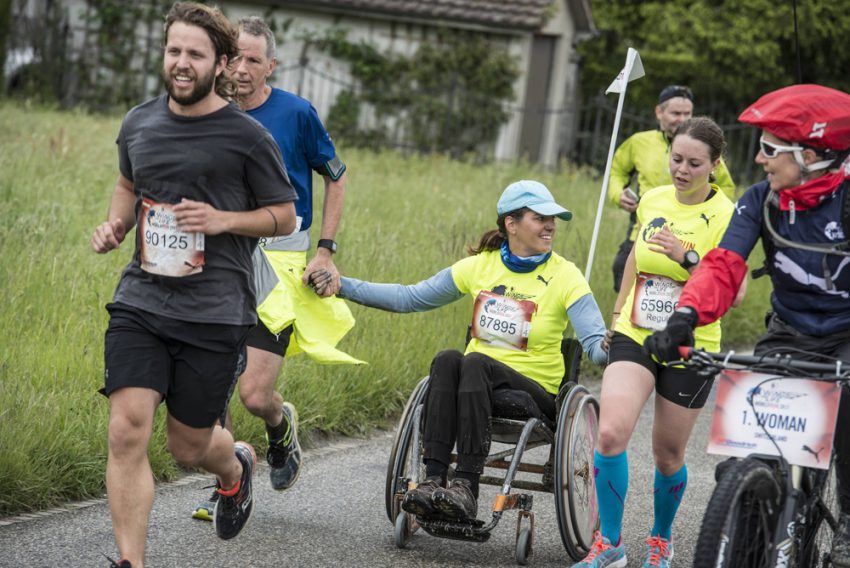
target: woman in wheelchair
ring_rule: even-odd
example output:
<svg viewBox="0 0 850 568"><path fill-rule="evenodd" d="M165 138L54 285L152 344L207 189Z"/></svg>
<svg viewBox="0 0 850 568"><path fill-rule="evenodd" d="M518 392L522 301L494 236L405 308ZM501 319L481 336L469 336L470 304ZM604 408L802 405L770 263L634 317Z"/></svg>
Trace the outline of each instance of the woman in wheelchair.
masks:
<svg viewBox="0 0 850 568"><path fill-rule="evenodd" d="M481 235L478 245L469 249L471 255L415 285L379 284L343 277L339 295L357 303L394 312L417 312L433 309L455 301L468 294L475 298L471 324L471 338L464 354L450 349L437 354L431 365L429 388L424 411L424 457L426 480L405 494L402 509L418 516L466 522L477 517L478 482L490 447L489 421L492 415L494 390L512 389L517 403L555 422L555 397L565 371L560 345L567 325L571 322L585 351L595 363L603 365L608 358L602 346L606 326L587 282L575 265L551 250L556 227L555 217L568 221L573 214L556 203L548 189L537 181L522 180L507 186L497 203L497 228ZM453 446L458 445L456 474L451 484L445 487ZM312 283L320 292L328 278L317 273Z"/></svg>

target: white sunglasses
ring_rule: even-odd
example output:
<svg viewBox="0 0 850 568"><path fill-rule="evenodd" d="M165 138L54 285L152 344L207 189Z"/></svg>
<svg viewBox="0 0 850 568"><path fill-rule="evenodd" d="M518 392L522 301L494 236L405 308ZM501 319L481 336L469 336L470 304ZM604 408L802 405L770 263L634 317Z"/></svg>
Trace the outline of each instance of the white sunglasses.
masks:
<svg viewBox="0 0 850 568"><path fill-rule="evenodd" d="M762 135L759 140L760 148L761 152L766 158L770 159L774 158L781 153L786 153L805 150L805 148L801 146L785 146L766 141Z"/></svg>

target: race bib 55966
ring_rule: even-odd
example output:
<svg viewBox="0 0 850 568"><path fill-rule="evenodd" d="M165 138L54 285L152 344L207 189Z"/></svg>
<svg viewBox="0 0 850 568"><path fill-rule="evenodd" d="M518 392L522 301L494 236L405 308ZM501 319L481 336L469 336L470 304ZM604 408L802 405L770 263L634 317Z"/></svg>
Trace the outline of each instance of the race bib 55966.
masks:
<svg viewBox="0 0 850 568"><path fill-rule="evenodd" d="M668 320L677 307L679 297L684 287L684 283L659 275L639 273L635 283L631 321L634 325L645 329L658 330L664 330Z"/></svg>

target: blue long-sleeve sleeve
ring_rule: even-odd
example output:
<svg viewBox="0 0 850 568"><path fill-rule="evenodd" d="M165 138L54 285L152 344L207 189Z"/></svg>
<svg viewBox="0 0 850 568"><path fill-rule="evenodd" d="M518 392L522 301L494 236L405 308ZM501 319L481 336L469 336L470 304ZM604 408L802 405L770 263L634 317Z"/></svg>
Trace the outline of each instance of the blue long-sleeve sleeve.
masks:
<svg viewBox="0 0 850 568"><path fill-rule="evenodd" d="M607 364L608 354L601 346L606 332L605 324L595 299L592 294L586 294L570 306L567 310L567 314L571 322L584 351L594 363L601 366Z"/></svg>
<svg viewBox="0 0 850 568"><path fill-rule="evenodd" d="M460 299L463 295L458 289L453 280L450 266L431 277L416 284L408 285L385 283L372 283L346 277L341 277L341 288L338 295L359 304L398 313L419 312L432 310Z"/></svg>

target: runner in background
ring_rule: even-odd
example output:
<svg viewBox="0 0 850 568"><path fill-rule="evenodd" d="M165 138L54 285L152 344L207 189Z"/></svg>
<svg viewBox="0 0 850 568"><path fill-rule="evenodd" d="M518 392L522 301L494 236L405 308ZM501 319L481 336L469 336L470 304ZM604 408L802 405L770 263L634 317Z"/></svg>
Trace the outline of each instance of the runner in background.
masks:
<svg viewBox="0 0 850 568"><path fill-rule="evenodd" d="M298 196L295 206L298 219L297 231L283 237L263 238L255 255L255 268L258 278L258 325L249 333L247 366L239 381L240 398L248 411L265 422L268 442L266 457L270 466L270 480L273 488L280 491L291 488L299 477L302 458L297 433L297 410L275 388L285 358L303 351L319 363L361 363L334 347L354 324L354 319L344 301L333 296L339 288L339 276L332 257L337 251L336 235L342 214L346 179L346 166L339 158L331 139L309 101L266 84L277 64L274 34L263 20L257 17L248 17L238 21L240 61L232 74L238 85L238 101L242 109L268 129L280 149L290 180ZM310 230L313 218L313 171L323 177L325 194L320 235L315 254L308 264L307 255L311 247ZM321 269L332 275L333 282L320 299L307 287L305 274ZM193 511L193 518L211 520L218 495L215 491L210 499L199 504Z"/></svg>
<svg viewBox="0 0 850 568"><path fill-rule="evenodd" d="M637 233L635 212L640 199L646 191L659 186L670 184L669 161L672 138L679 125L692 116L694 105L692 92L687 86L669 85L660 92L655 112L658 123L658 129L636 133L624 141L615 152L611 166L608 196L612 203L629 213L630 221L625 239L620 245L612 266L614 291L619 292L626 261L635 241ZM715 170L715 183L729 199L734 199L735 186L723 160Z"/></svg>

